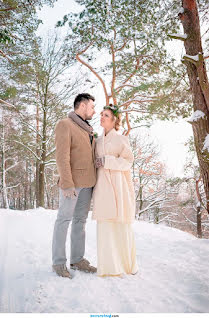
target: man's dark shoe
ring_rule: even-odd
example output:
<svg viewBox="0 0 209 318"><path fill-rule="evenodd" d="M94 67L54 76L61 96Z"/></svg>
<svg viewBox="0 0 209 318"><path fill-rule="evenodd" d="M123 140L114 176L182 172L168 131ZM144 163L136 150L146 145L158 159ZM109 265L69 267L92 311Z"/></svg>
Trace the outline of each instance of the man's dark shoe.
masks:
<svg viewBox="0 0 209 318"><path fill-rule="evenodd" d="M59 265L53 265L52 268L55 273L59 276L64 277L71 279L72 279L72 276L68 270L65 264L61 264Z"/></svg>
<svg viewBox="0 0 209 318"><path fill-rule="evenodd" d="M89 261L84 258L79 262L74 264L70 264L71 269L78 270L88 273L93 273L97 272L97 268L93 266L91 266Z"/></svg>

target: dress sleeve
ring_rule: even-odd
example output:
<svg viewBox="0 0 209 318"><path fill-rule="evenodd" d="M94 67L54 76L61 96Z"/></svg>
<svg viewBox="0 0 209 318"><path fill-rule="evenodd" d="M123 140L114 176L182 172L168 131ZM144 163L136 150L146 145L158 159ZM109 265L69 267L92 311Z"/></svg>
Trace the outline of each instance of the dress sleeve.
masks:
<svg viewBox="0 0 209 318"><path fill-rule="evenodd" d="M55 135L56 155L56 159L57 169L59 174L60 180L60 187L63 189L71 188L74 187L74 183L72 177L70 162L70 157L71 137L71 133L69 127L66 122L61 120L56 126L55 131Z"/></svg>
<svg viewBox="0 0 209 318"><path fill-rule="evenodd" d="M105 161L104 168L106 169L122 171L128 171L131 167L133 163L134 159L134 158L130 145L128 137L124 136L120 136L121 139L118 141L122 143L121 152L119 156L120 157L116 157L111 155L105 155Z"/></svg>

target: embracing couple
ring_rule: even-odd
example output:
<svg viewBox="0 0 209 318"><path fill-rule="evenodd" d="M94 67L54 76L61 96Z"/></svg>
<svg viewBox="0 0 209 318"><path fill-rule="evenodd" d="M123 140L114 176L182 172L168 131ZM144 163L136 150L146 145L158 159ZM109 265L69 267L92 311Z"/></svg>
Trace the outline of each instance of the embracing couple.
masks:
<svg viewBox="0 0 209 318"><path fill-rule="evenodd" d="M99 276L119 276L123 274L136 274L138 270L134 235L131 225L135 217L135 195L130 170L134 158L129 143L128 137L118 134L120 123L121 115L117 106L105 106L101 113L101 119L100 123L103 128L103 135L95 139L93 129L87 120L91 120L95 113L94 104L94 97L89 94L85 93L77 96L74 101L74 111L70 112L67 118L61 120L57 123L55 131L56 160L59 177L59 208L53 234L52 251L53 270L59 276L73 278L66 265L66 239L70 221L72 221L71 230L71 242L70 269L91 273L95 273ZM97 221L97 268L91 265L88 260L84 258L85 248L85 226L90 208L91 199L93 199L93 205L92 218Z"/></svg>

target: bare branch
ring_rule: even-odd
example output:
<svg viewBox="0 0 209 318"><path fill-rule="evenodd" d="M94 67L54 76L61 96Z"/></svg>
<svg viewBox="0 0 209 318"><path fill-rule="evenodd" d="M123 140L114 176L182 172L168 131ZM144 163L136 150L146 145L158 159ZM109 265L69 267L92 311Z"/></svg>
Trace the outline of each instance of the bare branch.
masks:
<svg viewBox="0 0 209 318"><path fill-rule="evenodd" d="M112 79L111 88L111 92L113 99L114 104L117 104L117 102L114 91L116 79L116 72L115 57L114 47L112 43L110 43L112 55L112 66L113 64L112 71Z"/></svg>
<svg viewBox="0 0 209 318"><path fill-rule="evenodd" d="M0 51L0 55L4 57L11 63L13 63L13 62L1 49Z"/></svg>
<svg viewBox="0 0 209 318"><path fill-rule="evenodd" d="M121 89L125 87L129 87L136 88L136 86L134 85L128 84L124 84L126 85L122 85L115 89L116 91L116 92Z"/></svg>
<svg viewBox="0 0 209 318"><path fill-rule="evenodd" d="M125 39L123 45L119 48L114 51L117 52L123 50L126 45L128 41L129 40Z"/></svg>
<svg viewBox="0 0 209 318"><path fill-rule="evenodd" d="M46 153L46 158L47 158L55 152L56 148L54 147L47 155Z"/></svg>
<svg viewBox="0 0 209 318"><path fill-rule="evenodd" d="M119 92L126 83L135 75L139 67L139 58L137 58L136 62L135 69L132 73L122 84L123 85L120 85L121 88L119 89L118 87L118 92Z"/></svg>
<svg viewBox="0 0 209 318"><path fill-rule="evenodd" d="M94 70L92 66L91 66L83 60L80 57L80 55L87 51L87 49L91 46L93 42L91 42L85 49L76 54L76 58L80 63L84 65L98 78L102 85L104 90L106 100L106 104L107 106L109 104L109 100L106 87L104 82L103 80L98 73Z"/></svg>
<svg viewBox="0 0 209 318"><path fill-rule="evenodd" d="M16 109L16 107L14 105L7 102L1 99L0 98L0 103L4 104L8 106Z"/></svg>
<svg viewBox="0 0 209 318"><path fill-rule="evenodd" d="M29 150L34 156L38 161L41 161L41 158L37 156L37 154L30 148L26 145L21 142L15 140L15 142L21 145L25 148Z"/></svg>
<svg viewBox="0 0 209 318"><path fill-rule="evenodd" d="M0 12L10 11L15 10L19 7L18 6L16 7L12 7L1 9L0 8Z"/></svg>
<svg viewBox="0 0 209 318"><path fill-rule="evenodd" d="M56 165L56 160L54 159L52 159L50 160L46 162L45 161L45 166Z"/></svg>
<svg viewBox="0 0 209 318"><path fill-rule="evenodd" d="M5 169L5 172L7 172L19 164L21 162L17 162L15 163L9 167Z"/></svg>
<svg viewBox="0 0 209 318"><path fill-rule="evenodd" d="M197 224L189 219L184 213L182 210L182 214L188 222L195 226L197 226Z"/></svg>
<svg viewBox="0 0 209 318"><path fill-rule="evenodd" d="M7 189L11 189L19 186L20 184L19 182L17 185L6 187Z"/></svg>

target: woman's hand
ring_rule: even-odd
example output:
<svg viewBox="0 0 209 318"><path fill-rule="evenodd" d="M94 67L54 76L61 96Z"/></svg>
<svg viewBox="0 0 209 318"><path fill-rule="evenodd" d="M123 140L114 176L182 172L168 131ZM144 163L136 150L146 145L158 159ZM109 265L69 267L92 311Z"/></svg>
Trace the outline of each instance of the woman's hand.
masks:
<svg viewBox="0 0 209 318"><path fill-rule="evenodd" d="M105 162L105 157L97 157L95 161L95 166L96 168L100 168L100 167L104 166Z"/></svg>

